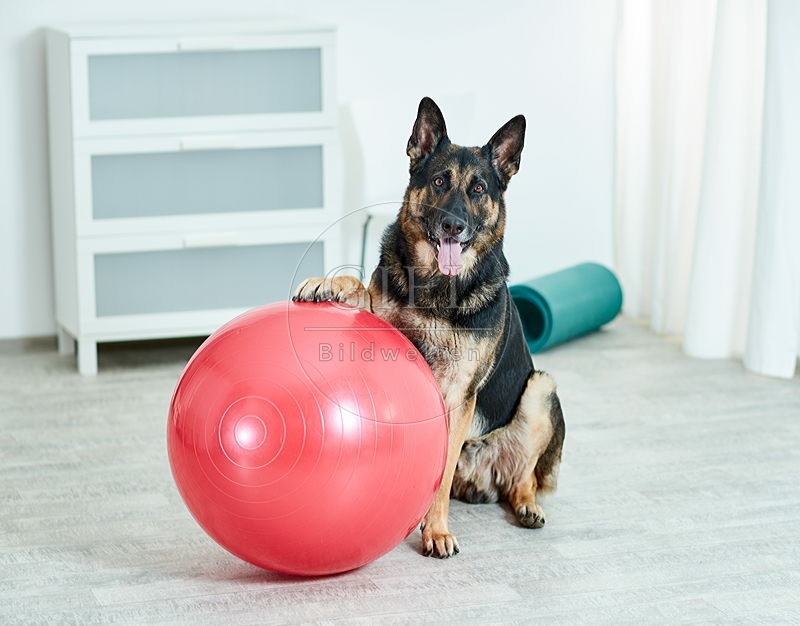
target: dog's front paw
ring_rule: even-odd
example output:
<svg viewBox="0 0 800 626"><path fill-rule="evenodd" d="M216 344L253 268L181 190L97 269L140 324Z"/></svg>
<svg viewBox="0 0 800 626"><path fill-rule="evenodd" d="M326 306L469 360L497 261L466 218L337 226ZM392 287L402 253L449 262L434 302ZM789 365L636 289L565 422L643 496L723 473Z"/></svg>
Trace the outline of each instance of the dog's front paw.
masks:
<svg viewBox="0 0 800 626"><path fill-rule="evenodd" d="M292 299L296 301L307 302L337 302L360 308L371 310L369 293L362 283L355 278L347 276L339 276L330 278L309 278L302 282L298 287Z"/></svg>
<svg viewBox="0 0 800 626"><path fill-rule="evenodd" d="M515 511L516 516L521 525L527 528L540 528L544 526L546 522L545 514L541 507L536 503L528 503L517 507Z"/></svg>
<svg viewBox="0 0 800 626"><path fill-rule="evenodd" d="M429 526L422 525L422 551L424 556L432 556L443 559L451 557L460 552L456 537L447 531L435 531Z"/></svg>

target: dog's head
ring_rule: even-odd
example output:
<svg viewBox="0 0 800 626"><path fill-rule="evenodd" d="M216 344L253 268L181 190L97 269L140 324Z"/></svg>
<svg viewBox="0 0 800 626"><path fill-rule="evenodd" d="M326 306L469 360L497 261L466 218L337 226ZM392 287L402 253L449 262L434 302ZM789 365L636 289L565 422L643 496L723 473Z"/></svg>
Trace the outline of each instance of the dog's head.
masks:
<svg viewBox="0 0 800 626"><path fill-rule="evenodd" d="M410 180L400 217L404 232L411 237L415 263L446 276L453 276L469 271L476 261L502 241L505 227L505 208L503 195L510 178L518 171L525 132L525 118L521 115L511 118L483 147L464 147L453 144L448 137L444 118L440 109L432 99L425 97L420 103L417 116L406 150L410 158Z"/></svg>

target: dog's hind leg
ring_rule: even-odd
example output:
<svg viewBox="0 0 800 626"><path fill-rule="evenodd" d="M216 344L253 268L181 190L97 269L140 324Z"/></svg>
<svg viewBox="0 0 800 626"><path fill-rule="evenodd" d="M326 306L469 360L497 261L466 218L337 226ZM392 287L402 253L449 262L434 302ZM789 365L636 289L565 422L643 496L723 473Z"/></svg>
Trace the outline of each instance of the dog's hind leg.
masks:
<svg viewBox="0 0 800 626"><path fill-rule="evenodd" d="M548 374L538 371L531 375L521 398L516 415L510 423L479 438L467 441L461 453L453 486L453 496L471 502L493 502L503 498L508 500L520 524L532 528L539 528L545 524L545 514L536 500L537 491L555 489L564 435L564 423L554 381Z"/></svg>

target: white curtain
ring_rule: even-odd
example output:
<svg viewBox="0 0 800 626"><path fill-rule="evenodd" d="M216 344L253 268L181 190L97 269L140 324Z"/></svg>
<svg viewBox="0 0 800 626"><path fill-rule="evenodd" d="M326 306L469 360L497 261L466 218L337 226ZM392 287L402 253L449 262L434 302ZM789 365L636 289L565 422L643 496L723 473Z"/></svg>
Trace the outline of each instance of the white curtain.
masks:
<svg viewBox="0 0 800 626"><path fill-rule="evenodd" d="M784 0L621 0L617 68L616 268L626 292L625 313L648 318L654 331L682 336L685 351L692 356L714 358L742 356L746 367L762 374L792 378L800 349L800 36L800 2Z"/></svg>

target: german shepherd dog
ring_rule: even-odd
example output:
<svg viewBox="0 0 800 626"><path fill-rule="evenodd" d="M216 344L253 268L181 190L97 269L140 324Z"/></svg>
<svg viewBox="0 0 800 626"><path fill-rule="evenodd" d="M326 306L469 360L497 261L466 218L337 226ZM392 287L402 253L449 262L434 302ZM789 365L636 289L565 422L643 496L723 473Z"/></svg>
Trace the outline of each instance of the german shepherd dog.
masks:
<svg viewBox="0 0 800 626"><path fill-rule="evenodd" d="M503 196L510 178L518 171L525 132L525 118L520 115L510 120L482 147L461 147L449 141L443 115L432 99L423 98L406 150L410 158L410 181L396 221L383 234L380 262L367 287L353 277L311 278L300 284L293 299L301 301L338 301L370 310L402 331L426 358L439 384L448 413L449 437L445 474L433 503L421 523L423 554L446 558L459 552L458 543L447 527L450 496L474 503L508 501L522 527L541 528L546 518L536 499L537 492L555 489L565 431L561 406L554 381L547 373L535 370L507 284L509 269L503 250L506 210Z"/></svg>

